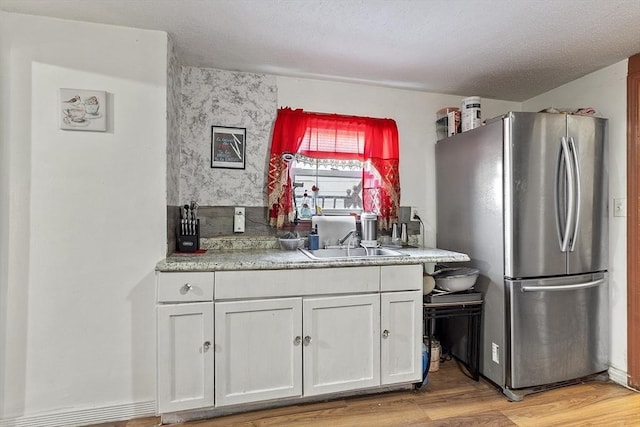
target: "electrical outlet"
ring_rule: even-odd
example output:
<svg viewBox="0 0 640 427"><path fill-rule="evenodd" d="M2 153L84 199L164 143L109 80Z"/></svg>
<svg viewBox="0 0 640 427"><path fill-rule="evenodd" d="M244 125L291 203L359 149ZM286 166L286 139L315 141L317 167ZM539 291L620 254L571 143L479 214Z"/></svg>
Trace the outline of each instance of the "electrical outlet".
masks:
<svg viewBox="0 0 640 427"><path fill-rule="evenodd" d="M418 211L417 207L413 207L412 205L410 213L410 221L419 221L418 216Z"/></svg>
<svg viewBox="0 0 640 427"><path fill-rule="evenodd" d="M245 230L245 208L243 207L235 207L234 210L234 226L233 231L236 233L243 233Z"/></svg>
<svg viewBox="0 0 640 427"><path fill-rule="evenodd" d="M626 215L626 199L624 198L616 198L615 200L614 198L613 215L615 217L625 217Z"/></svg>
<svg viewBox="0 0 640 427"><path fill-rule="evenodd" d="M498 344L494 343L492 343L492 361L497 364L501 363L499 361L499 348Z"/></svg>

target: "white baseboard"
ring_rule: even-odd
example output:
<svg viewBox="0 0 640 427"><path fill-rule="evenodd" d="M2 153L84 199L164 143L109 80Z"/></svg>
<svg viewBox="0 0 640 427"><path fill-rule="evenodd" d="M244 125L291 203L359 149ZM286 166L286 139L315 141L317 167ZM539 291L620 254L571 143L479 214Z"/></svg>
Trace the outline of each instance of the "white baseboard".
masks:
<svg viewBox="0 0 640 427"><path fill-rule="evenodd" d="M625 387L628 387L628 376L627 372L625 372L611 366L610 366L608 370L608 373L611 380L612 381Z"/></svg>
<svg viewBox="0 0 640 427"><path fill-rule="evenodd" d="M154 416L156 415L156 401L141 402L73 411L69 411L12 418L0 419L0 427L62 427L83 426L94 424L127 420L135 418Z"/></svg>

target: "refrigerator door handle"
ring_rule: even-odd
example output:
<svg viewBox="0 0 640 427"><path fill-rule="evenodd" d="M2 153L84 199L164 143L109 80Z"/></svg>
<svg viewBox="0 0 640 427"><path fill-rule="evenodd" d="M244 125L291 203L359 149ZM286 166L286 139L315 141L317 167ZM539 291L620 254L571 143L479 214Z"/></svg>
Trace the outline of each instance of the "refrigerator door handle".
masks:
<svg viewBox="0 0 640 427"><path fill-rule="evenodd" d="M558 194L556 193L556 212L558 236L561 252L568 252L570 239L571 235L574 230L575 208L575 200L574 183L575 175L572 158L567 139L563 136L561 139L561 154L558 166L556 188L563 184L562 181L566 181L567 195L567 206L565 211L563 206L558 202ZM560 176L563 163L566 169L566 176ZM565 214L564 222L565 228L561 231L562 215ZM558 187L555 192L558 192Z"/></svg>
<svg viewBox="0 0 640 427"><path fill-rule="evenodd" d="M555 210L556 224L556 228L558 243L562 252L564 252L563 247L563 237L564 231L563 227L566 227L566 219L564 209L565 205L564 198L566 191L565 183L566 184L566 165L563 146L561 143L556 167L556 171L554 191Z"/></svg>
<svg viewBox="0 0 640 427"><path fill-rule="evenodd" d="M569 142L572 160L573 161L574 183L574 196L575 200L574 204L573 221L573 229L569 251L574 252L578 232L580 215L581 184L580 177L580 170L575 142L573 137L569 137Z"/></svg>
<svg viewBox="0 0 640 427"><path fill-rule="evenodd" d="M600 279L598 280L576 284L567 285L547 286L521 286L521 292L551 291L572 291L576 290L589 288L598 286L605 283L605 279Z"/></svg>

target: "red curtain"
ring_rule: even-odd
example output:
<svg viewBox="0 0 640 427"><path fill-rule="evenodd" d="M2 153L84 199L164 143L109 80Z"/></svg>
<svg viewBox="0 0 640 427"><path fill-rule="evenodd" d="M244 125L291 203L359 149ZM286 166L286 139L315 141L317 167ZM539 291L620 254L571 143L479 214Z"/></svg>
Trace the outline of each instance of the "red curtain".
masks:
<svg viewBox="0 0 640 427"><path fill-rule="evenodd" d="M289 108L278 109L273 133L269 163L268 184L268 198L270 221L271 225L280 228L286 223L291 222L292 210L292 191L288 166L289 162L284 155L294 155L298 150L307 129L307 115L301 110L293 110Z"/></svg>
<svg viewBox="0 0 640 427"><path fill-rule="evenodd" d="M293 215L292 195L287 156L299 153L312 158L329 158L343 160L359 160L365 162L369 161L373 169L363 173L363 197L365 211L378 212L380 226L389 226L391 222L395 222L400 199L398 133L395 120L305 112L301 109L293 110L287 107L279 109L274 126L269 165L268 188L268 201L270 208L270 223L279 228L290 222Z"/></svg>

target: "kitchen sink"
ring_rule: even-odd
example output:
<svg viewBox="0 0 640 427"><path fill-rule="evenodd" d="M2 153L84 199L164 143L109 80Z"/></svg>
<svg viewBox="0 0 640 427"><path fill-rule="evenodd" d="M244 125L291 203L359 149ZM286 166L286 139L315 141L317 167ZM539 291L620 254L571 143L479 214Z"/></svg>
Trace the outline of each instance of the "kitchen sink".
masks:
<svg viewBox="0 0 640 427"><path fill-rule="evenodd" d="M351 249L343 248L334 248L311 250L300 248L298 249L310 258L316 260L355 259L361 259L387 257L398 257L407 256L409 255L387 248L364 248L360 247Z"/></svg>

